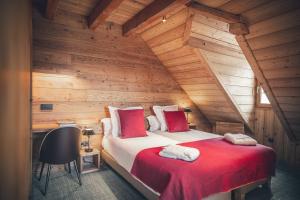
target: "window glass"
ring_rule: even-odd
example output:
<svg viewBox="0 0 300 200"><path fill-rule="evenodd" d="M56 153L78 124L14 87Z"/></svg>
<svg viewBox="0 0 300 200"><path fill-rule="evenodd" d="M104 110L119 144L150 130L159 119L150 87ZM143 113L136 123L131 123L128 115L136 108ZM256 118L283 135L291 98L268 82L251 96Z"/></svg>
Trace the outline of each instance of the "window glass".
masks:
<svg viewBox="0 0 300 200"><path fill-rule="evenodd" d="M261 86L260 89L260 104L270 104L270 102L267 96L266 95L266 94L262 88Z"/></svg>

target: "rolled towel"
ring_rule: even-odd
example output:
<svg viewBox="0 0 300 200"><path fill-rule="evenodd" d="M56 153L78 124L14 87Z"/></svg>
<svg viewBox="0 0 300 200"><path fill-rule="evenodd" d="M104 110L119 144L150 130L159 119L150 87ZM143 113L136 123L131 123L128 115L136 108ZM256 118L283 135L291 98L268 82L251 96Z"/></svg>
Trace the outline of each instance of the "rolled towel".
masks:
<svg viewBox="0 0 300 200"><path fill-rule="evenodd" d="M194 148L177 145L171 145L164 147L164 149L159 152L159 155L163 157L171 158L176 159L180 159L186 161L190 161L190 162L195 160L199 157L200 153L199 150Z"/></svg>
<svg viewBox="0 0 300 200"><path fill-rule="evenodd" d="M235 134L227 133L224 135L224 139L234 144L239 145L256 145L257 143L257 141L249 136L244 134Z"/></svg>

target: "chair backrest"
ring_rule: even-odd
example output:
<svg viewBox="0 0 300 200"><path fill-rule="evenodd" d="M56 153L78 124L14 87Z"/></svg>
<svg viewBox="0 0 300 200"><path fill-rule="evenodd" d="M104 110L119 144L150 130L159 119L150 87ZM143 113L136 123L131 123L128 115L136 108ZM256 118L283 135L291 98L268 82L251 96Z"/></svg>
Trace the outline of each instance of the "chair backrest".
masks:
<svg viewBox="0 0 300 200"><path fill-rule="evenodd" d="M81 131L79 128L75 127L62 127L53 130L48 133L47 134L43 140L41 145L40 152L39 160L46 163L53 164L63 164L68 163L75 160L79 157L80 152L80 148L79 144L80 140L80 135Z"/></svg>

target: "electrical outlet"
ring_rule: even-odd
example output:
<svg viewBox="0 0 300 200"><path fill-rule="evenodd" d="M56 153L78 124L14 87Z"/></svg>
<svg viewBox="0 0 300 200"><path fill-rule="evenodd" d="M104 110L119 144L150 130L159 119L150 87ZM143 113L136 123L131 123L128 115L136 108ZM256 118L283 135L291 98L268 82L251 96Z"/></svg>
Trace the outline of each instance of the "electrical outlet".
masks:
<svg viewBox="0 0 300 200"><path fill-rule="evenodd" d="M49 111L53 110L53 104L40 104L40 110L45 111Z"/></svg>

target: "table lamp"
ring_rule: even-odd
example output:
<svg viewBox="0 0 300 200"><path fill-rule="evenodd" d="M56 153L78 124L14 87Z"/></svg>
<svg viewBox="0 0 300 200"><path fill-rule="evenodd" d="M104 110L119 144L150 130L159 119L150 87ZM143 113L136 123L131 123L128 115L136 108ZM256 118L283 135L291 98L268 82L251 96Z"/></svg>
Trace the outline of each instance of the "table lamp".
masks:
<svg viewBox="0 0 300 200"><path fill-rule="evenodd" d="M189 122L189 118L188 117L189 113L193 112L192 111L191 108L188 107L184 108L183 112L184 111L186 113L187 117L186 115L188 124L191 124Z"/></svg>
<svg viewBox="0 0 300 200"><path fill-rule="evenodd" d="M90 137L91 135L95 135L95 133L93 129L89 128L86 128L82 130L83 134L84 135L88 137L88 148L84 150L86 151L84 152L92 152L93 150L93 148L90 148Z"/></svg>

